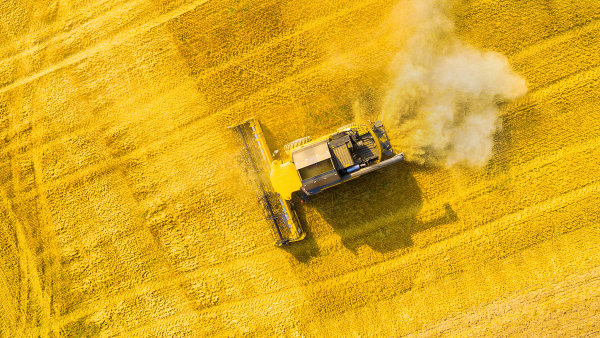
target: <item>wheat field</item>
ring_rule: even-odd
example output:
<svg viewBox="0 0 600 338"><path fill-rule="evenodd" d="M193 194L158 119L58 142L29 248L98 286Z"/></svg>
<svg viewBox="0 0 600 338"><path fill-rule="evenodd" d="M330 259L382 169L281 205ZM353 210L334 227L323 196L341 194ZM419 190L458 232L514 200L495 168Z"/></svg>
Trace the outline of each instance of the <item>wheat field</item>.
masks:
<svg viewBox="0 0 600 338"><path fill-rule="evenodd" d="M502 130L496 133L493 157L484 168L426 166L409 160L324 192L297 210L308 238L285 248L276 247L241 158L238 141L226 127L252 117L260 119L272 149L305 135L319 136L353 120L352 99L367 95L377 82L377 66L355 69L349 65L390 58L379 28L397 1L227 0L73 0L7 1L0 3L0 253L0 331L3 336L57 336L288 335L297 336L368 335L600 335L600 15L597 0L457 1L454 13L457 36L479 49L500 52L527 82L528 94L502 107Z"/></svg>

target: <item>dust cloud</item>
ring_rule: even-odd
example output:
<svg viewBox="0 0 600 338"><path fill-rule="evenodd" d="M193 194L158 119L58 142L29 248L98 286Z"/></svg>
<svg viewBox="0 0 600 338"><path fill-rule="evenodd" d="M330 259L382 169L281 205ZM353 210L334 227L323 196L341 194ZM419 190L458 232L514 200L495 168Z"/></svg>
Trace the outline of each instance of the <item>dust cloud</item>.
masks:
<svg viewBox="0 0 600 338"><path fill-rule="evenodd" d="M484 166L492 156L494 134L501 128L499 117L501 104L515 99L527 93L526 81L513 71L506 57L496 52L480 50L457 38L452 18L453 8L451 3L439 0L400 1L386 23L386 33L389 37L394 55L387 69L387 75L380 99L381 117L386 125L396 151L403 151L409 160L436 165L451 166L457 164L476 167Z"/></svg>

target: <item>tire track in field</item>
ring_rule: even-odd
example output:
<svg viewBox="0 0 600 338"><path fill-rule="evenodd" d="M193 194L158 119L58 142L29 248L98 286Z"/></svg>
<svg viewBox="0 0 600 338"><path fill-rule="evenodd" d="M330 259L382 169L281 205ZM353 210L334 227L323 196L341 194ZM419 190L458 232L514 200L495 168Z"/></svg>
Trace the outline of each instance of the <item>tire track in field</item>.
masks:
<svg viewBox="0 0 600 338"><path fill-rule="evenodd" d="M465 6L462 12L469 13L475 17L465 16L458 23L469 28L465 30L468 35L474 31L486 31L491 29L495 34L479 36L476 39L487 48L496 50L500 49L504 55L510 56L522 49L532 46L554 36L586 25L600 18L600 12L580 11L584 8L578 8L574 13L572 6L562 4L557 2L543 6L542 1L535 1L524 7L514 7L514 10L508 10L503 3L479 0ZM548 18L551 22L542 23L535 20L540 14L554 16L559 15L565 17L564 13L575 14L571 16L569 20L558 20L554 17ZM532 22L528 25L523 23L522 18L529 18ZM538 29L537 35L527 30L533 27ZM495 22L495 26L477 19L477 18ZM514 28L504 29L500 22L505 26ZM496 40L500 42L489 43Z"/></svg>
<svg viewBox="0 0 600 338"><path fill-rule="evenodd" d="M47 305L50 295L45 293L42 287L43 282L38 274L36 262L36 257L32 251L27 240L25 230L13 210L12 203L3 189L0 193L0 199L5 208L8 219L14 226L19 254L19 263L21 270L21 291L20 304L23 324L26 328L25 316L26 310L31 301L32 297L39 303L40 317L39 335L48 336L50 327L51 314L50 309ZM31 292L26 291L30 288Z"/></svg>
<svg viewBox="0 0 600 338"><path fill-rule="evenodd" d="M42 158L42 151L37 151L33 153L33 163L35 182L35 189L31 190L37 194L37 200L40 204L40 221L41 227L40 231L44 244L44 253L49 255L50 262L49 267L45 267L43 279L46 296L44 300L44 307L47 307L50 314L50 326L51 328L56 317L52 314L56 315L60 314L59 304L53 304L53 291L56 290L55 286L61 282L60 251L56 239L52 217L52 213L48 202L46 185L43 181Z"/></svg>
<svg viewBox="0 0 600 338"><path fill-rule="evenodd" d="M529 88L534 90L542 86L547 86L565 76L594 68L600 64L600 48L597 47L600 42L600 20L595 20L589 24L542 41L539 43L525 49L510 57L511 62L521 74L527 78Z"/></svg>
<svg viewBox="0 0 600 338"><path fill-rule="evenodd" d="M543 304L545 299L552 298L564 300L565 299L581 297L580 292L583 285L588 289L600 290L600 267L580 275L572 275L563 280L551 285L522 293L518 292L503 299L491 302L466 311L460 315L446 319L427 328L417 331L417 335L435 336L443 332L447 334L453 331L457 334L464 335L468 333L463 330L468 330L470 336L475 333L489 335L492 321L502 321L505 325L493 325L499 327L507 327L508 322L518 323L514 320L522 317L524 312L539 318L540 317L532 307L537 307L537 304ZM520 315L515 318L513 312L517 307ZM586 322L591 323L590 318ZM600 297L597 292L596 297Z"/></svg>
<svg viewBox="0 0 600 338"><path fill-rule="evenodd" d="M3 247L2 253L3 263L0 267L3 288L1 294L7 298L0 298L3 307L8 307L0 317L10 316L12 325L10 333L16 336L22 336L27 325L26 320L27 303L26 276L26 272L14 225L6 215L8 210L3 207L2 214L2 226L0 229L0 233L8 245ZM8 262L9 257L12 258L12 264ZM9 276L13 279L10 281L6 280ZM0 192L7 190L1 189ZM5 296L4 293L9 294ZM11 291L11 285L13 290Z"/></svg>
<svg viewBox="0 0 600 338"><path fill-rule="evenodd" d="M140 202L135 196L135 190L131 181L122 166L119 166L115 169L125 184L119 185L120 186L125 186L125 190L121 195L126 197L133 206L135 222L139 225L136 230L129 230L125 232L128 236L127 237L143 232L148 237L152 238L153 246L159 254L157 260L161 260L165 261L162 265L167 267L168 271L160 276L160 279L167 278L170 280L182 280L181 284L190 282L185 273L182 272L175 268L176 263L173 263L169 258L168 254L164 254L164 246L151 230L143 215L143 207ZM104 157L111 158L111 154L108 151L108 147L106 147ZM182 299L187 299L185 292L177 292ZM185 233L178 221L175 226L183 233ZM190 311L194 312L194 307L187 307ZM186 246L190 243L188 239L184 237L186 241Z"/></svg>
<svg viewBox="0 0 600 338"><path fill-rule="evenodd" d="M114 3L102 13L95 13L87 8L80 9L79 13L76 13L73 18L66 22L64 26L57 29L55 31L44 37L39 41L35 41L33 46L28 48L8 53L4 57L0 59L0 62L5 61L10 61L19 57L32 54L44 49L50 45L54 44L58 41L63 41L68 39L70 35L76 33L79 29L88 25L92 25L98 21L109 20L106 18L113 18L125 8L134 1L131 1L124 4L118 4ZM30 33L20 37L16 44L24 44L24 41L30 41L40 33ZM13 47L5 47L1 54L6 52L6 50L13 49ZM84 14L86 17L76 20L77 16ZM79 25L74 29L68 29L75 23ZM141 1L137 1L137 3L142 3Z"/></svg>
<svg viewBox="0 0 600 338"><path fill-rule="evenodd" d="M600 65L587 69L579 70L564 76L546 85L538 87L532 91L528 92L526 96L512 103L512 107L525 106L538 102L545 102L540 100L541 98L549 96L554 93L559 93L565 96L569 91L572 92L583 87L589 87L600 81ZM517 109L510 115L514 116L525 113L524 109Z"/></svg>
<svg viewBox="0 0 600 338"><path fill-rule="evenodd" d="M42 255L50 257L50 263L47 265L42 262L43 282L43 289L46 297L43 301L44 308L48 308L51 316L49 326L50 333L55 333L59 332L56 328L55 324L56 318L60 315L62 302L65 294L61 294L61 286L65 286L64 274L60 271L65 267L60 265L60 255L52 222L52 214L49 202L48 202L46 185L42 182L40 172L41 154L37 151L33 156L34 169L36 176L35 178L36 188L31 191L36 196L40 206L39 210L41 229L41 237L44 241L44 249ZM87 252L82 253L83 259L91 261Z"/></svg>
<svg viewBox="0 0 600 338"><path fill-rule="evenodd" d="M53 39L48 39L10 57L0 61L10 62L19 57L34 55L34 53L42 51L48 54L47 48L61 43L68 47L75 45L76 49L71 55L86 51L87 48L92 48L97 41L102 41L110 39L109 33L117 34L121 31L127 30L138 21L147 21L142 17L153 11L153 7L145 6L149 1L137 0L118 5L114 10L107 10L107 12L87 22L83 22L74 29L62 33L56 34ZM84 40L83 47L74 43ZM40 68L46 65L42 64ZM196 8L191 9L191 11L195 10ZM94 40L88 41L93 38Z"/></svg>
<svg viewBox="0 0 600 338"><path fill-rule="evenodd" d="M593 19L575 23L574 25L566 27L562 30L556 33L549 35L544 38L537 40L530 44L523 46L523 47L512 52L507 52L507 55L510 59L513 55L520 54L522 50L527 50L535 47L539 44L544 44L548 40L552 40L554 37L568 34L572 31L576 31L577 30L582 29L586 26L598 21L598 19Z"/></svg>
<svg viewBox="0 0 600 338"><path fill-rule="evenodd" d="M19 323L18 313L19 309L19 302L16 296L10 290L15 286L7 280L7 275L14 275L18 272L14 271L6 272L5 262L4 264L0 265L0 308L2 312L0 316L4 321L5 325L4 330L9 329L14 335L16 332L16 327ZM3 259L5 259L6 252L2 252Z"/></svg>
<svg viewBox="0 0 600 338"><path fill-rule="evenodd" d="M582 81L587 81L583 84L597 82L598 78L594 79L593 77L590 77L590 75L597 72L600 68L600 64L595 64L575 71L566 75L557 77L557 78L546 83L538 86L532 91L531 90L530 94L534 95L540 92L545 93L544 89L550 88L563 83L571 80L573 78L578 79L582 79ZM578 88L573 86L568 88Z"/></svg>
<svg viewBox="0 0 600 338"><path fill-rule="evenodd" d="M319 28L330 22L379 2L383 2L384 0L363 0L356 4L327 16L316 19L303 25L293 32L289 34L285 34L281 35L246 52L237 57L205 70L196 75L195 79L207 78L225 69L238 65L259 53L263 52L274 46L281 44L281 43L299 36L305 33Z"/></svg>
<svg viewBox="0 0 600 338"><path fill-rule="evenodd" d="M532 58L532 56L554 45L574 39L574 35L581 35L596 30L600 30L600 20L591 20L593 21L586 22L579 26L573 26L566 30L548 37L547 39L540 40L533 44L525 47L507 56L511 59L519 59Z"/></svg>
<svg viewBox="0 0 600 338"><path fill-rule="evenodd" d="M208 2L210 0L200 0L180 7L160 16L155 19L137 26L131 29L118 33L114 36L101 41L86 49L68 57L50 67L25 77L19 79L10 84L0 88L0 94L14 89L34 81L46 75L79 62L99 52L112 46L121 44L126 41L142 33L146 32L167 22Z"/></svg>

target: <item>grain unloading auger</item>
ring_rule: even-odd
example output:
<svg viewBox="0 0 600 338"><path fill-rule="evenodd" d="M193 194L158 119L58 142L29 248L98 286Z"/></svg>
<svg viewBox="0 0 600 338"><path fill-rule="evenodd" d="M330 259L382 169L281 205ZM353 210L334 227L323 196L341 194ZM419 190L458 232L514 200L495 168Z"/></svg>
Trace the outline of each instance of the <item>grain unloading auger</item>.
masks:
<svg viewBox="0 0 600 338"><path fill-rule="evenodd" d="M254 171L266 216L273 227L277 245L283 245L303 239L305 234L301 227L291 201L293 193L299 191L303 200L326 189L403 160L403 152L395 155L382 122L377 121L368 125L354 124L342 127L335 132L312 141L307 136L289 143L285 146L285 156L284 161L273 159L264 137L262 129L258 120L252 118L242 123L231 127L240 135L251 170Z"/></svg>

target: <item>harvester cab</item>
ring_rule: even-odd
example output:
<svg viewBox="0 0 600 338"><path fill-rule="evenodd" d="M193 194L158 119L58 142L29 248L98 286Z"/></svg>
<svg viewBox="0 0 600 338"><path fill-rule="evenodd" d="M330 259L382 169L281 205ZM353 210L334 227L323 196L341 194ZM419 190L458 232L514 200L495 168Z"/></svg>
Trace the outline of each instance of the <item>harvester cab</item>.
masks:
<svg viewBox="0 0 600 338"><path fill-rule="evenodd" d="M273 160L258 120L253 118L230 128L235 130L240 137L250 169L256 178L257 190L260 194L266 217L272 225L277 245L283 245L303 239L305 234L299 222L292 201L292 194L298 190L305 196L314 195L326 189L403 160L403 153L395 154L393 150L381 121L366 124L353 124L340 128L335 132L312 141L306 137L291 142L285 146L284 158Z"/></svg>

